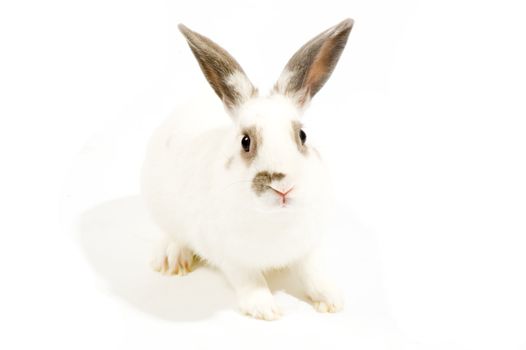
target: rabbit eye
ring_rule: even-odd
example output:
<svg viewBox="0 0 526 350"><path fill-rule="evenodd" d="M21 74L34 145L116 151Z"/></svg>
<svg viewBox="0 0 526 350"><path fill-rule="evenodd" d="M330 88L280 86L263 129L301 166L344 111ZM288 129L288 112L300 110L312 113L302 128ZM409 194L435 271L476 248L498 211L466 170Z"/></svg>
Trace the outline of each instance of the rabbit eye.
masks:
<svg viewBox="0 0 526 350"><path fill-rule="evenodd" d="M249 152L250 150L250 145L251 141L249 137L250 136L244 135L241 141L241 143L242 147L245 152Z"/></svg>
<svg viewBox="0 0 526 350"><path fill-rule="evenodd" d="M305 132L302 130L300 130L299 135L302 145L305 144L307 136Z"/></svg>

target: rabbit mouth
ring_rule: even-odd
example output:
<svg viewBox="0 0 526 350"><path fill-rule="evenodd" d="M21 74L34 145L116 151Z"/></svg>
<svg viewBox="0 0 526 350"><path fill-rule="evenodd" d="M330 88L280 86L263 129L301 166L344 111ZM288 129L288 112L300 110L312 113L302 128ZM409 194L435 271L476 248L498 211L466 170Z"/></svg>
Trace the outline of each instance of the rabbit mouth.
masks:
<svg viewBox="0 0 526 350"><path fill-rule="evenodd" d="M264 194L257 196L257 205L258 211L278 213L283 212L293 211L298 209L297 203L298 204L296 196L294 195L296 191L293 186L286 189L281 188L277 186L268 186Z"/></svg>
<svg viewBox="0 0 526 350"><path fill-rule="evenodd" d="M286 208L290 204L291 198L292 197L288 196L290 192L292 192L294 188L294 186L291 187L287 190L279 190L271 186L268 187L278 196L279 204L282 208Z"/></svg>

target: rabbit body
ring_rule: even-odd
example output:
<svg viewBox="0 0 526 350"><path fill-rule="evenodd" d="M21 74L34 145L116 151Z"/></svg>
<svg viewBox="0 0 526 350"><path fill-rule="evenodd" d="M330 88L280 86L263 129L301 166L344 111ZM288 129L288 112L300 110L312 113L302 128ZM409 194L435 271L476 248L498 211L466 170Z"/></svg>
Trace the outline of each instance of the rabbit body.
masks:
<svg viewBox="0 0 526 350"><path fill-rule="evenodd" d="M339 311L343 305L341 294L329 279L320 257L320 242L324 234L325 219L329 203L328 179L320 154L308 140L301 121L302 112L331 74L343 50L353 23L348 19L316 36L302 47L289 61L273 89L268 95L260 95L236 61L225 50L209 39L180 24L180 28L210 85L223 102L224 111L216 101L201 99L182 107L154 133L148 148L142 174L142 192L149 210L166 237L160 245L153 261L153 268L164 273L185 274L190 272L195 255L220 269L236 291L241 311L253 317L269 320L279 318L280 312L267 285L263 272L276 268L288 267L298 278L305 293L319 312Z"/></svg>

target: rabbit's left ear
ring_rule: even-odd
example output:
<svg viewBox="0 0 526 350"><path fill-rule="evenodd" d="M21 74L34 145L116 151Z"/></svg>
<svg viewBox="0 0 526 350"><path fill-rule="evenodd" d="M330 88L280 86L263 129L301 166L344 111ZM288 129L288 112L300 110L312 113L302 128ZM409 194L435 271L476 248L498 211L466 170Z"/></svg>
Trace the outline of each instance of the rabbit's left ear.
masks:
<svg viewBox="0 0 526 350"><path fill-rule="evenodd" d="M179 24L179 29L185 37L205 76L211 86L223 102L227 110L231 113L238 106L253 96L257 95L257 91L252 84L237 61L225 50L208 38L191 30L182 24Z"/></svg>
<svg viewBox="0 0 526 350"><path fill-rule="evenodd" d="M293 98L297 104L301 107L307 104L314 95L318 92L328 79L332 73L346 44L348 37L353 25L353 20L349 18L323 32L309 41L294 54L285 67L280 77L274 87L274 91Z"/></svg>

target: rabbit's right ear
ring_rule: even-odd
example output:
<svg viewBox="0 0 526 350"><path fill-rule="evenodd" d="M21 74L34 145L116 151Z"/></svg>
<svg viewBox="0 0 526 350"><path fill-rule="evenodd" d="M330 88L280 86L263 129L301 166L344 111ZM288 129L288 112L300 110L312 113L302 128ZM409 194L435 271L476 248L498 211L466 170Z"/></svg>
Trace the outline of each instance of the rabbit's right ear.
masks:
<svg viewBox="0 0 526 350"><path fill-rule="evenodd" d="M257 95L257 90L252 84L237 61L225 50L208 38L191 30L182 24L179 24L178 28L185 37L205 76L211 86L223 102L228 112L232 115L235 108L250 98Z"/></svg>
<svg viewBox="0 0 526 350"><path fill-rule="evenodd" d="M278 81L273 88L275 92L291 97L300 107L304 107L317 92L321 89L332 73L346 44L348 37L353 25L353 20L349 18L323 32L309 41L294 54L285 67Z"/></svg>

